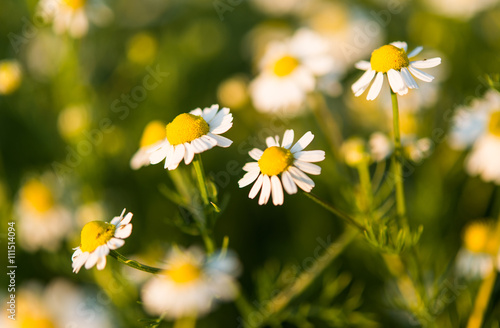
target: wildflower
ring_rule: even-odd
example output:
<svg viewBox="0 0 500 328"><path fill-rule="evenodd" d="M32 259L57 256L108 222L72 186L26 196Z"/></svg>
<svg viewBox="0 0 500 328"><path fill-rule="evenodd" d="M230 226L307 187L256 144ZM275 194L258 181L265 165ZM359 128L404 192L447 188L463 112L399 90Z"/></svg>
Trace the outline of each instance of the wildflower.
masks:
<svg viewBox="0 0 500 328"><path fill-rule="evenodd" d="M19 63L15 60L4 60L0 62L0 94L9 94L17 90L21 82L21 75L22 77L21 69Z"/></svg>
<svg viewBox="0 0 500 328"><path fill-rule="evenodd" d="M372 52L370 62L366 61L361 61L355 64L356 68L367 71L350 87L356 96L361 96L375 77L375 80L370 89L367 96L367 100L374 100L379 94L382 87L384 74L388 77L389 84L393 92L402 95L407 94L408 88L417 89L418 85L413 77L414 76L425 82L430 82L435 78L419 69L424 68L430 68L438 65L442 62L440 57L416 61L409 61L414 57L420 53L423 48L419 46L409 53L407 53L407 43L398 41L381 47Z"/></svg>
<svg viewBox="0 0 500 328"><path fill-rule="evenodd" d="M143 166L148 166L150 163L150 155L148 151L156 149L164 140L166 136L166 132L165 125L163 122L155 120L148 123L144 129L140 143L140 147L138 151L134 154L130 162L131 169L137 170Z"/></svg>
<svg viewBox="0 0 500 328"><path fill-rule="evenodd" d="M132 226L131 221L133 214L129 212L124 218L125 208L119 216L114 217L110 223L99 221L93 221L86 224L81 231L81 242L80 246L75 248L72 257L73 265L73 272L78 273L81 267L85 264L85 268L89 269L96 265L98 270L103 270L106 265L106 257L110 251L122 247L125 243L124 239L128 238L132 231Z"/></svg>
<svg viewBox="0 0 500 328"><path fill-rule="evenodd" d="M253 199L258 193L262 189L259 200L259 205L266 204L272 193L273 205L282 205L284 200L283 187L288 194L295 194L297 191L297 186L306 192L310 192L315 185L313 180L308 177L305 173L316 175L321 174L321 168L317 165L312 163L324 160L325 156L325 152L321 150L303 151L314 139L314 135L310 132L308 132L298 140L296 144L292 147L294 136L294 130L286 130L284 134L283 140L280 147L278 136L266 138L267 148L263 151L259 149L255 148L248 153L256 162L247 163L242 169L248 172L238 181L240 189L256 181L249 193L249 198ZM281 181L277 176L281 174Z"/></svg>
<svg viewBox="0 0 500 328"><path fill-rule="evenodd" d="M230 253L222 257L218 253L207 258L199 248L192 248L188 250L173 248L168 255L166 259L167 268L145 284L142 290L142 299L145 310L152 315L163 315L167 318L174 319L189 316L201 316L211 311L217 301L227 301L235 298L238 290L235 279L239 272L239 261Z"/></svg>
<svg viewBox="0 0 500 328"><path fill-rule="evenodd" d="M150 160L151 164L156 164L165 159L165 169L173 170L177 168L179 164L183 159L186 165L190 163L193 159L195 154L201 153L214 147L219 146L225 148L231 145L232 141L220 135L231 129L233 117L228 108L223 108L219 111L219 105L213 105L209 108L202 110L198 108L188 113L184 113L179 115L171 122L166 126L166 137L163 142L150 151Z"/></svg>

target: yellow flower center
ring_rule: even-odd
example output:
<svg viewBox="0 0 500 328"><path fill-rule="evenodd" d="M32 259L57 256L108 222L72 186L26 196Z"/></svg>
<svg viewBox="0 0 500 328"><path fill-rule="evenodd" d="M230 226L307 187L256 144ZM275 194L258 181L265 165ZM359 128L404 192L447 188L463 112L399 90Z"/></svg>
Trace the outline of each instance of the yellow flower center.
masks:
<svg viewBox="0 0 500 328"><path fill-rule="evenodd" d="M79 9L85 6L86 0L63 0L63 1L66 5L74 10Z"/></svg>
<svg viewBox="0 0 500 328"><path fill-rule="evenodd" d="M165 271L166 275L168 275L170 279L179 284L183 284L191 282L199 278L201 271L199 267L194 264L184 261L178 261L178 263L173 263L170 268Z"/></svg>
<svg viewBox="0 0 500 328"><path fill-rule="evenodd" d="M371 63L371 67L374 71L385 73L391 69L399 71L401 68L409 66L409 60L405 51L392 45L385 45L377 49L372 52L370 63Z"/></svg>
<svg viewBox="0 0 500 328"><path fill-rule="evenodd" d="M21 71L18 64L13 61L0 61L0 94L9 94L15 91L19 86L21 82Z"/></svg>
<svg viewBox="0 0 500 328"><path fill-rule="evenodd" d="M299 65L299 61L295 58L291 56L287 55L281 58L274 63L273 71L276 76L282 77L286 76L292 73Z"/></svg>
<svg viewBox="0 0 500 328"><path fill-rule="evenodd" d="M470 251L476 253L482 252L486 251L486 246L487 246L490 233L490 226L484 223L480 222L476 222L469 225L466 229L464 235L464 246Z"/></svg>
<svg viewBox="0 0 500 328"><path fill-rule="evenodd" d="M166 136L166 131L164 123L163 123L159 121L150 121L152 122L148 123L144 130L140 143L140 148L144 147L149 146L159 141L164 139Z"/></svg>
<svg viewBox="0 0 500 328"><path fill-rule="evenodd" d="M489 123L488 128L490 133L496 136L500 137L500 111L496 111L491 114Z"/></svg>
<svg viewBox="0 0 500 328"><path fill-rule="evenodd" d="M172 122L167 125L166 130L166 135L168 140L171 145L176 145L181 144L186 142L190 142L202 136L207 134L209 131L209 125L202 117L186 113L184 113L177 116Z"/></svg>
<svg viewBox="0 0 500 328"><path fill-rule="evenodd" d="M39 181L34 179L27 182L22 188L21 195L22 199L32 206L34 209L40 213L44 213L51 209L54 205L55 201L52 193L50 189L46 185Z"/></svg>
<svg viewBox="0 0 500 328"><path fill-rule="evenodd" d="M92 252L99 246L106 244L114 235L116 227L115 225L101 221L93 221L86 224L83 228L81 234L81 240L80 249L84 252Z"/></svg>
<svg viewBox="0 0 500 328"><path fill-rule="evenodd" d="M266 175L271 176L277 175L283 172L290 166L293 164L293 156L289 150L281 147L274 146L266 149L262 155L258 162L261 172Z"/></svg>
<svg viewBox="0 0 500 328"><path fill-rule="evenodd" d="M29 315L25 316L23 316L19 326L22 328L31 328L35 327L40 328L54 328L56 327L54 323L49 318L43 317L33 317Z"/></svg>

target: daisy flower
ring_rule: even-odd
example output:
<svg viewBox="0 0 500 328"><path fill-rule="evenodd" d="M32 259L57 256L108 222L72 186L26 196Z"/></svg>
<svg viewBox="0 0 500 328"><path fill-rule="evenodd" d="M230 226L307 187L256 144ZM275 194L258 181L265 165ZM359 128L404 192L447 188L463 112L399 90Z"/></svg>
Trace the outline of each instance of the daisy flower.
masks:
<svg viewBox="0 0 500 328"><path fill-rule="evenodd" d="M321 168L317 165L312 163L324 160L325 156L325 152L321 150L303 151L314 139L313 133L308 132L298 140L296 144L292 147L294 136L294 130L286 130L284 134L283 140L280 147L278 136L266 138L267 148L263 151L259 149L255 148L248 153L256 162L247 163L243 168L247 173L239 181L239 187L242 188L257 180L249 192L249 198L253 199L261 191L259 201L259 205L266 204L272 193L273 205L282 205L284 200L283 187L288 194L295 194L297 191L297 186L306 192L310 192L315 185L312 179L308 177L305 173L316 175L321 174ZM281 174L281 181L277 176Z"/></svg>
<svg viewBox="0 0 500 328"><path fill-rule="evenodd" d="M420 46L407 54L407 43L398 41L381 47L372 52L370 62L366 61L361 61L355 64L356 68L367 71L352 85L351 89L356 96L361 96L375 77L375 80L370 89L367 96L367 100L374 100L379 94L382 87L384 74L386 74L392 91L400 95L404 95L408 93L408 88L417 89L418 85L413 77L414 76L425 82L430 82L435 78L419 69L424 68L429 68L437 66L441 63L441 58L437 57L418 61L409 61L424 49Z"/></svg>
<svg viewBox="0 0 500 328"><path fill-rule="evenodd" d="M2 60L0 63L0 94L10 94L16 90L17 90L21 83L22 76L22 72L19 63L15 60Z"/></svg>
<svg viewBox="0 0 500 328"><path fill-rule="evenodd" d="M147 151L156 149L164 140L166 136L166 132L165 125L163 122L155 120L148 123L145 128L142 135L140 143L140 147L138 151L134 154L130 162L130 165L132 169L136 170L144 166L148 166L150 163L150 155Z"/></svg>
<svg viewBox="0 0 500 328"><path fill-rule="evenodd" d="M307 94L316 88L316 77L327 74L333 67L333 60L329 53L329 43L320 36L309 30L301 29L291 38L282 42L276 41L269 44L259 64L260 74L250 83L250 94L256 109L262 112L275 112L280 111L289 115L296 115L303 109Z"/></svg>
<svg viewBox="0 0 500 328"><path fill-rule="evenodd" d="M190 316L199 317L211 311L217 301L228 301L233 299L237 296L238 290L235 278L239 273L240 267L238 260L230 252L223 257L218 254L207 258L199 248L192 248L185 250L173 247L166 259L167 268L162 272L156 275L143 286L142 293L142 299L145 310L152 315L162 315L170 319L180 318Z"/></svg>
<svg viewBox="0 0 500 328"><path fill-rule="evenodd" d="M70 232L73 226L71 214L67 208L57 202L57 188L52 176L48 175L44 175L39 177L33 177L26 181L20 189L18 199L15 206L20 233L19 238L20 243L23 248L29 251L35 251L41 249L45 249L51 251L57 250L63 240Z"/></svg>
<svg viewBox="0 0 500 328"><path fill-rule="evenodd" d="M85 264L85 268L89 269L96 265L98 270L103 270L106 265L106 257L110 251L122 247L125 243L124 239L130 236L132 229L131 221L133 214L129 212L124 218L125 208L119 216L114 217L110 223L99 221L93 221L86 224L81 231L81 242L80 246L75 248L72 257L72 262L73 272L78 273L81 267Z"/></svg>
<svg viewBox="0 0 500 328"><path fill-rule="evenodd" d="M500 184L500 94L494 90L490 90L485 94L483 99L477 99L469 106L458 108L455 115L454 122L449 140L451 147L456 149L461 150L467 147L473 147L465 162L466 171L473 176L478 176L485 181Z"/></svg>
<svg viewBox="0 0 500 328"><path fill-rule="evenodd" d="M149 150L151 164L156 164L165 159L164 169L175 170L183 159L186 165L190 163L193 159L195 154L201 153L214 147L219 146L225 148L231 145L232 141L219 135L229 130L232 126L233 117L228 108L223 108L219 111L219 105L213 105L209 108L202 109L198 108L188 113L184 113L179 115L171 122L166 126L166 138L157 146Z"/></svg>
<svg viewBox="0 0 500 328"><path fill-rule="evenodd" d="M468 278L484 278L492 271L495 263L493 254L497 254L498 250L497 242L494 236L495 226L490 222L477 221L470 224L465 228L463 236L463 246L458 252L456 260L456 268L459 274Z"/></svg>

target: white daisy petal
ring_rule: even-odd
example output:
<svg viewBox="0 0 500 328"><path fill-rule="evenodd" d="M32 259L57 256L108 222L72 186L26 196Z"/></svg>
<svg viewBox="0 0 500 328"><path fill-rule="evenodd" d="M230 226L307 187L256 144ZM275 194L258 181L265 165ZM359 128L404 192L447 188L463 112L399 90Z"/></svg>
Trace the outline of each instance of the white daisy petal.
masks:
<svg viewBox="0 0 500 328"><path fill-rule="evenodd" d="M260 173L260 170L252 170L254 171L250 171L243 176L243 178L238 181L238 184L240 188L246 187L247 186L257 179Z"/></svg>
<svg viewBox="0 0 500 328"><path fill-rule="evenodd" d="M366 85L357 91L354 95L357 97L358 97L363 94L370 85L371 84L366 84Z"/></svg>
<svg viewBox="0 0 500 328"><path fill-rule="evenodd" d="M188 142L187 142L185 143L184 144L185 149L184 160L185 164L187 165L191 163L194 157L195 153L194 147Z"/></svg>
<svg viewBox="0 0 500 328"><path fill-rule="evenodd" d="M99 270L103 270L105 268L107 260L105 255L104 257L99 258L97 262L97 269Z"/></svg>
<svg viewBox="0 0 500 328"><path fill-rule="evenodd" d="M202 116L206 122L208 122L212 120L215 116L217 113L219 106L217 105L213 105L209 108L205 108L203 111Z"/></svg>
<svg viewBox="0 0 500 328"><path fill-rule="evenodd" d="M210 133L207 135L216 140L217 144L217 146L225 148L229 147L233 142L233 141L225 137Z"/></svg>
<svg viewBox="0 0 500 328"><path fill-rule="evenodd" d="M267 147L279 146L279 143L277 143L275 138L271 137L267 137L266 139L266 143Z"/></svg>
<svg viewBox="0 0 500 328"><path fill-rule="evenodd" d="M314 181L305 174L302 171L295 167L291 166L288 170L291 174L292 178L297 185L298 187L307 192L310 192L313 188L315 186Z"/></svg>
<svg viewBox="0 0 500 328"><path fill-rule="evenodd" d="M249 193L249 198L252 199L257 195L261 188L263 183L263 175L261 174L251 189Z"/></svg>
<svg viewBox="0 0 500 328"><path fill-rule="evenodd" d="M282 173L282 180L283 186L286 192L291 195L296 193L297 191L297 187L295 183L292 178L291 174L287 171L286 171Z"/></svg>
<svg viewBox="0 0 500 328"><path fill-rule="evenodd" d="M263 179L262 184L262 188L258 203L259 205L263 205L267 204L271 194L271 184L269 176L265 175L262 175Z"/></svg>
<svg viewBox="0 0 500 328"><path fill-rule="evenodd" d="M405 52L407 52L407 43L402 41L395 41L390 44L398 48L403 49L404 49Z"/></svg>
<svg viewBox="0 0 500 328"><path fill-rule="evenodd" d="M292 146L294 137L294 131L291 129L285 131L284 136L282 142L282 147L288 149Z"/></svg>
<svg viewBox="0 0 500 328"><path fill-rule="evenodd" d="M121 226L117 229L115 230L114 237L124 239L129 237L132 231L132 224L126 224L128 225Z"/></svg>
<svg viewBox="0 0 500 328"><path fill-rule="evenodd" d="M200 109L202 108L197 108L195 109L191 111L190 110L190 114L198 116L202 116L203 114L202 110Z"/></svg>
<svg viewBox="0 0 500 328"><path fill-rule="evenodd" d="M96 249L95 251L90 254L86 262L85 263L85 269L87 269L87 270L93 267L97 262L99 258L99 257L96 251L98 250Z"/></svg>
<svg viewBox="0 0 500 328"><path fill-rule="evenodd" d="M131 219L132 219L133 215L130 211L124 218L120 220L118 224L116 224L116 226L117 228L123 225L125 225L129 223L130 223Z"/></svg>
<svg viewBox="0 0 500 328"><path fill-rule="evenodd" d="M200 138L210 147L208 149L215 147L217 145L217 141L215 139L208 135L204 135Z"/></svg>
<svg viewBox="0 0 500 328"><path fill-rule="evenodd" d="M78 256L73 259L73 263L72 265L74 269L78 271L88 259L90 255L90 253L88 252L83 252Z"/></svg>
<svg viewBox="0 0 500 328"><path fill-rule="evenodd" d="M408 67L410 72L416 77L421 80L425 82L431 82L434 78L433 76L424 72L423 72L416 68L411 65Z"/></svg>
<svg viewBox="0 0 500 328"><path fill-rule="evenodd" d="M259 166L257 162L248 162L250 163L246 163L242 169L245 171L249 172L251 171L258 170L258 171L260 170Z"/></svg>
<svg viewBox="0 0 500 328"><path fill-rule="evenodd" d="M366 99L369 100L374 100L379 94L381 90L383 83L383 76L384 76L382 72L378 72L376 76L375 80L370 89Z"/></svg>
<svg viewBox="0 0 500 328"><path fill-rule="evenodd" d="M195 153L200 153L206 150L205 147L206 147L204 142L199 138L192 141L191 144L193 147Z"/></svg>
<svg viewBox="0 0 500 328"><path fill-rule="evenodd" d="M400 72L393 69L390 69L387 73L388 78L390 86L394 93L396 93L401 94L399 95L405 94L404 90L407 89Z"/></svg>
<svg viewBox="0 0 500 328"><path fill-rule="evenodd" d="M410 63L410 66L421 69L422 68L431 68L437 66L441 64L441 58L437 57L433 58L416 61L414 61Z"/></svg>
<svg viewBox="0 0 500 328"><path fill-rule="evenodd" d="M305 148L311 143L314 138L314 136L309 130L307 133L303 135L291 149L291 153L295 153L296 152L301 151Z"/></svg>
<svg viewBox="0 0 500 328"><path fill-rule="evenodd" d="M183 144L175 145L175 149L172 157L170 162L169 164L166 160L166 164L168 163L169 165L165 165L165 168L167 168L170 170L176 169L182 160L183 160L185 152L185 148Z"/></svg>
<svg viewBox="0 0 500 328"><path fill-rule="evenodd" d="M278 205L282 205L284 200L283 189L280 180L277 176L272 176L271 179L271 187L273 204L276 206Z"/></svg>
<svg viewBox="0 0 500 328"><path fill-rule="evenodd" d="M121 247L125 244L125 241L122 239L115 238L111 238L107 243L106 245L110 248L108 249L114 250Z"/></svg>
<svg viewBox="0 0 500 328"><path fill-rule="evenodd" d="M263 151L257 148L253 148L249 153L250 157L257 161L260 160L261 157L263 153Z"/></svg>
<svg viewBox="0 0 500 328"><path fill-rule="evenodd" d="M323 161L325 158L325 152L321 150L314 150L310 151L302 151L294 153L294 158L305 162L316 162Z"/></svg>
<svg viewBox="0 0 500 328"><path fill-rule="evenodd" d="M321 172L321 167L315 164L310 163L306 162L303 162L299 160L295 160L294 162L294 166L295 166L304 172L310 174L315 175L319 175Z"/></svg>
<svg viewBox="0 0 500 328"><path fill-rule="evenodd" d="M410 73L407 68L403 67L401 70L401 74L403 78L404 81L408 87L414 89L418 89L418 85Z"/></svg>
<svg viewBox="0 0 500 328"><path fill-rule="evenodd" d="M423 49L423 47L422 46L418 46L409 53L407 55L408 58L411 58L419 54Z"/></svg>
<svg viewBox="0 0 500 328"><path fill-rule="evenodd" d="M75 252L73 253L72 258L73 263L75 259L75 258L79 257L83 252L81 251L80 247L77 247Z"/></svg>
<svg viewBox="0 0 500 328"><path fill-rule="evenodd" d="M357 62L354 66L358 69L367 71L367 70L371 69L371 63L369 61L365 61L364 60Z"/></svg>
<svg viewBox="0 0 500 328"><path fill-rule="evenodd" d="M222 123L226 115L229 115L229 109L227 108L222 108L215 116L209 123L208 121L210 127L212 127L215 129L219 127Z"/></svg>
<svg viewBox="0 0 500 328"><path fill-rule="evenodd" d="M351 87L352 91L356 94L358 94L358 90L359 91L366 88L370 83L374 77L376 73L375 71L370 69L363 74Z"/></svg>
<svg viewBox="0 0 500 328"><path fill-rule="evenodd" d="M166 157L168 153L170 148L172 148L172 146L168 145L163 147L162 147L155 151L151 153L149 158L151 164L157 164L161 162Z"/></svg>

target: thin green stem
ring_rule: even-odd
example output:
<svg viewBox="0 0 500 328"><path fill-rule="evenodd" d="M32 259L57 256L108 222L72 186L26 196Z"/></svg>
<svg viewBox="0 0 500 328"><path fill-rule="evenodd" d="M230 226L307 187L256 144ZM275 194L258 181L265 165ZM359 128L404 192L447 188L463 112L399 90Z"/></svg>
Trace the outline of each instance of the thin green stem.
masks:
<svg viewBox="0 0 500 328"><path fill-rule="evenodd" d="M117 261L135 269L146 272L154 274L156 274L164 270L162 269L145 265L138 262L134 260L129 259L116 251L117 250L110 250L110 251L109 255L116 259Z"/></svg>
<svg viewBox="0 0 500 328"><path fill-rule="evenodd" d="M408 225L407 221L405 200L403 180L402 168L403 160L403 151L401 143L398 102L397 95L391 88L391 93L393 116L393 126L394 142L395 150L392 159L394 179L395 179L396 204L396 208L398 219L398 223L403 227Z"/></svg>
<svg viewBox="0 0 500 328"><path fill-rule="evenodd" d="M362 161L357 167L358 172L360 181L361 189L363 190L364 198L364 206L363 210L368 214L371 214L373 209L373 193L371 180L368 163L367 161Z"/></svg>
<svg viewBox="0 0 500 328"><path fill-rule="evenodd" d="M206 179L202 161L201 156L200 154L196 154L195 158L193 161L193 165L195 169L198 182L201 196L204 204L205 206L209 204L208 192L206 183Z"/></svg>
<svg viewBox="0 0 500 328"><path fill-rule="evenodd" d="M208 232L205 228L200 227L200 232L204 242L205 246L207 250L208 255L212 254L215 250L214 242L212 238Z"/></svg>
<svg viewBox="0 0 500 328"><path fill-rule="evenodd" d="M303 194L333 214L347 222L348 224L352 225L362 231L366 230L366 228L355 220L355 219L337 209L330 204L311 193L304 192Z"/></svg>

